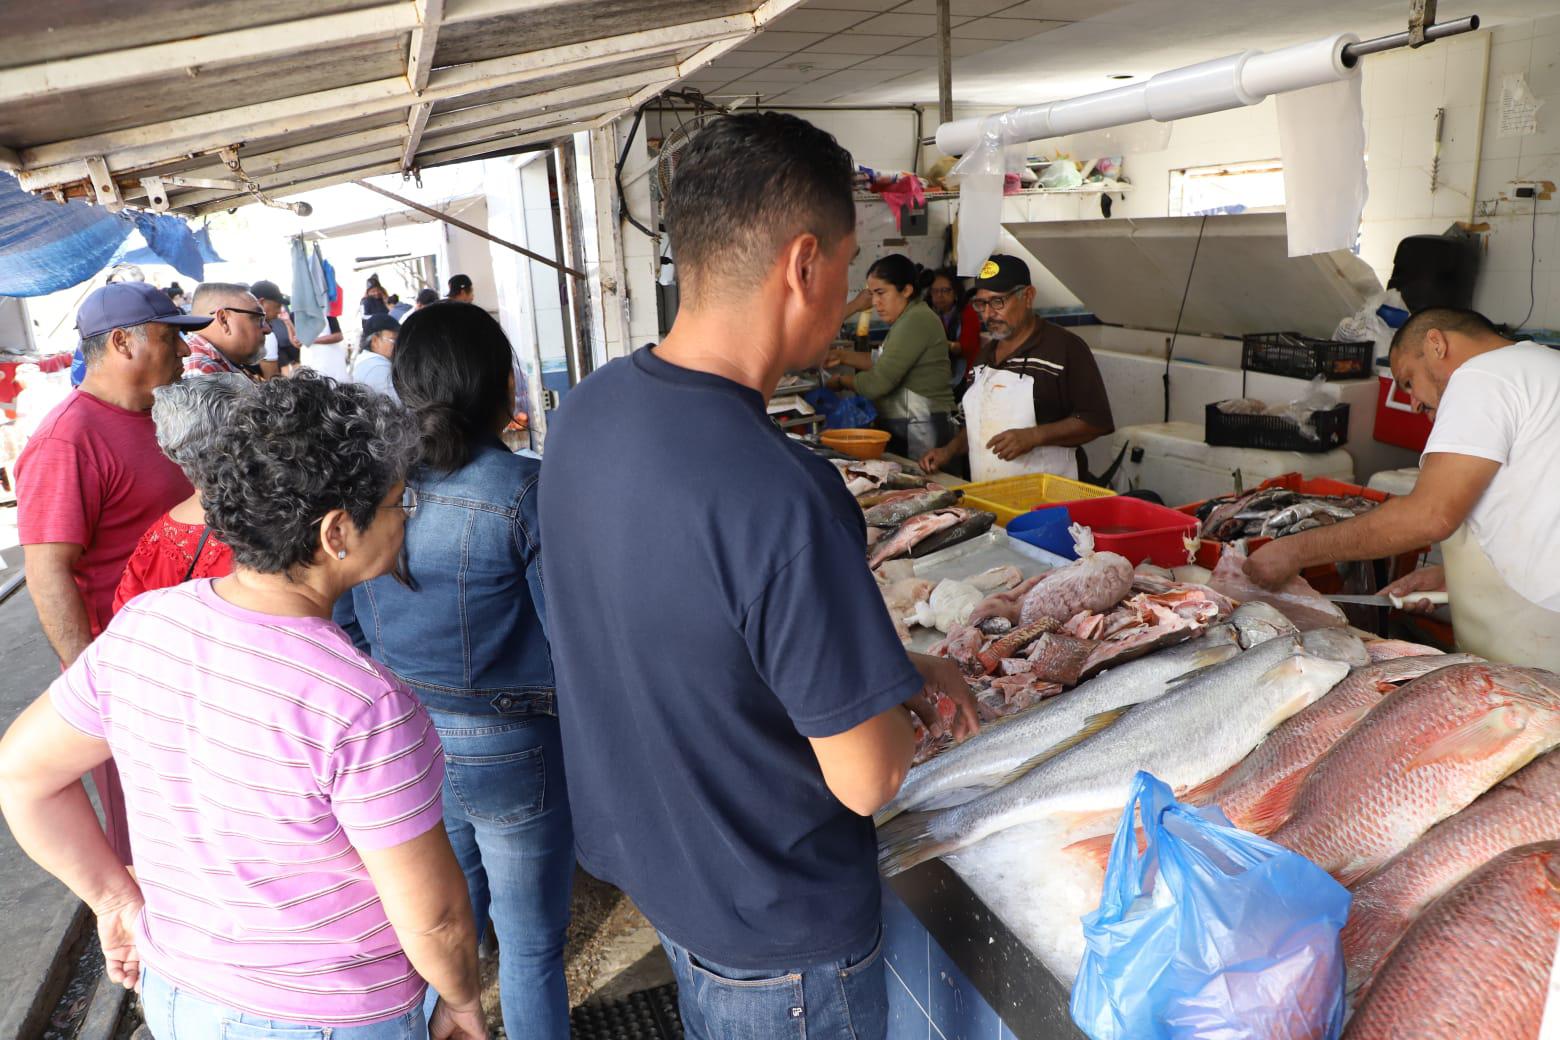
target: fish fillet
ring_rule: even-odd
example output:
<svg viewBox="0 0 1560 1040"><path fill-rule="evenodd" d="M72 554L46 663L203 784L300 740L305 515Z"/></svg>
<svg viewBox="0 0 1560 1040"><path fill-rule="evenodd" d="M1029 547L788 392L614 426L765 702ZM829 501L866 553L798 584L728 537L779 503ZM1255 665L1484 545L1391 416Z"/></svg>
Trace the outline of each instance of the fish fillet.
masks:
<svg viewBox="0 0 1560 1040"><path fill-rule="evenodd" d="M1533 1040L1538 1036L1560 929L1560 841L1530 844L1503 853L1468 876L1424 912L1389 956L1369 986L1345 1032L1343 1040Z"/></svg>

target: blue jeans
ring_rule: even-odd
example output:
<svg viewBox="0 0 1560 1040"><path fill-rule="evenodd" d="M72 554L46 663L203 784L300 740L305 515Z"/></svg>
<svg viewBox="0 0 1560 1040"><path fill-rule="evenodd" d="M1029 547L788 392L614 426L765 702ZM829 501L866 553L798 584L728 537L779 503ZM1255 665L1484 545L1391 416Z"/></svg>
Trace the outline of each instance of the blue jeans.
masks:
<svg viewBox="0 0 1560 1040"><path fill-rule="evenodd" d="M177 988L171 982L142 966L140 994L145 1021L155 1040L421 1040L429 1035L422 1007L415 1007L396 1018L361 1026L318 1026L278 1021L245 1013L216 1004Z"/></svg>
<svg viewBox="0 0 1560 1040"><path fill-rule="evenodd" d="M570 1027L568 999L564 975L564 953L575 859L558 720L554 715L466 715L429 710L445 751L444 817L451 844L466 877L479 937L491 921L498 939L500 996L506 1033L512 1038L568 1040Z"/></svg>
<svg viewBox="0 0 1560 1040"><path fill-rule="evenodd" d="M733 969L702 960L661 933L659 938L671 962L679 989L679 1007L687 1040L885 1040L888 1007L881 932L875 941L857 954L836 962L755 970Z"/></svg>

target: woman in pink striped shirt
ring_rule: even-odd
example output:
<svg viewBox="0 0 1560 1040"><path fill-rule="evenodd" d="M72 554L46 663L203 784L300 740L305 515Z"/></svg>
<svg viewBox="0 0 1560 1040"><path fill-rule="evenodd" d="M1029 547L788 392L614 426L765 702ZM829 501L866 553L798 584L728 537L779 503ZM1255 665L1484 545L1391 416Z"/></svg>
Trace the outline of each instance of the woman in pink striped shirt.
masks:
<svg viewBox="0 0 1560 1040"><path fill-rule="evenodd" d="M476 939L465 883L442 826L440 745L424 708L393 674L359 652L329 617L344 590L396 567L409 501L403 479L416 454L416 426L404 409L371 391L308 375L266 383L234 405L217 447L193 475L203 494L210 530L234 550L234 574L147 593L135 599L0 740L0 806L21 847L94 909L111 979L140 988L148 1026L157 1040L198 1040L219 1036L249 1040L397 1040L486 1037L478 996ZM136 875L116 859L96 821L80 776L112 755L121 768ZM420 1006L428 982L443 996L427 1021Z"/></svg>

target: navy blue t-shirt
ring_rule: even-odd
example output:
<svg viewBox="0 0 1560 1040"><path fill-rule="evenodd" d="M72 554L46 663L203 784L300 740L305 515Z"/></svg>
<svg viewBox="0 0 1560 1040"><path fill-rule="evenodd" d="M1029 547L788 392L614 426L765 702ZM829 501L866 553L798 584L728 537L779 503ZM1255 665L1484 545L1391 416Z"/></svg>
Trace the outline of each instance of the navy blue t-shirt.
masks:
<svg viewBox="0 0 1560 1040"><path fill-rule="evenodd" d="M864 559L864 518L833 467L787 439L768 419L762 395L726 379L669 365L647 348L603 367L571 391L549 425L539 493L543 569L570 799L580 862L589 872L622 888L657 928L702 958L739 968L792 967L842 958L870 942L879 926L880 892L873 825L843 806L828 789L807 737L837 736L917 693L922 681L899 642Z"/></svg>

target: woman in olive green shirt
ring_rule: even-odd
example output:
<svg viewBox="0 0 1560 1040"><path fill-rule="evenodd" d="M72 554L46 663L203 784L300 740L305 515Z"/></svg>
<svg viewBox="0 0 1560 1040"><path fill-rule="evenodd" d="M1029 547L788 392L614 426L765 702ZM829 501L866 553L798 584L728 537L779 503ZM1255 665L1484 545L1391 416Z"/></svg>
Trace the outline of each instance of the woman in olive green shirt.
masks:
<svg viewBox="0 0 1560 1040"><path fill-rule="evenodd" d="M867 294L877 315L892 326L877 357L862 351L831 351L826 366L845 365L858 371L831 379L831 388L848 388L872 400L879 413L879 425L890 433L889 452L916 459L921 446L943 444L953 432L952 414L955 404L951 388L951 365L946 330L935 312L920 297L930 275L903 254L891 254L876 261L867 274Z"/></svg>

